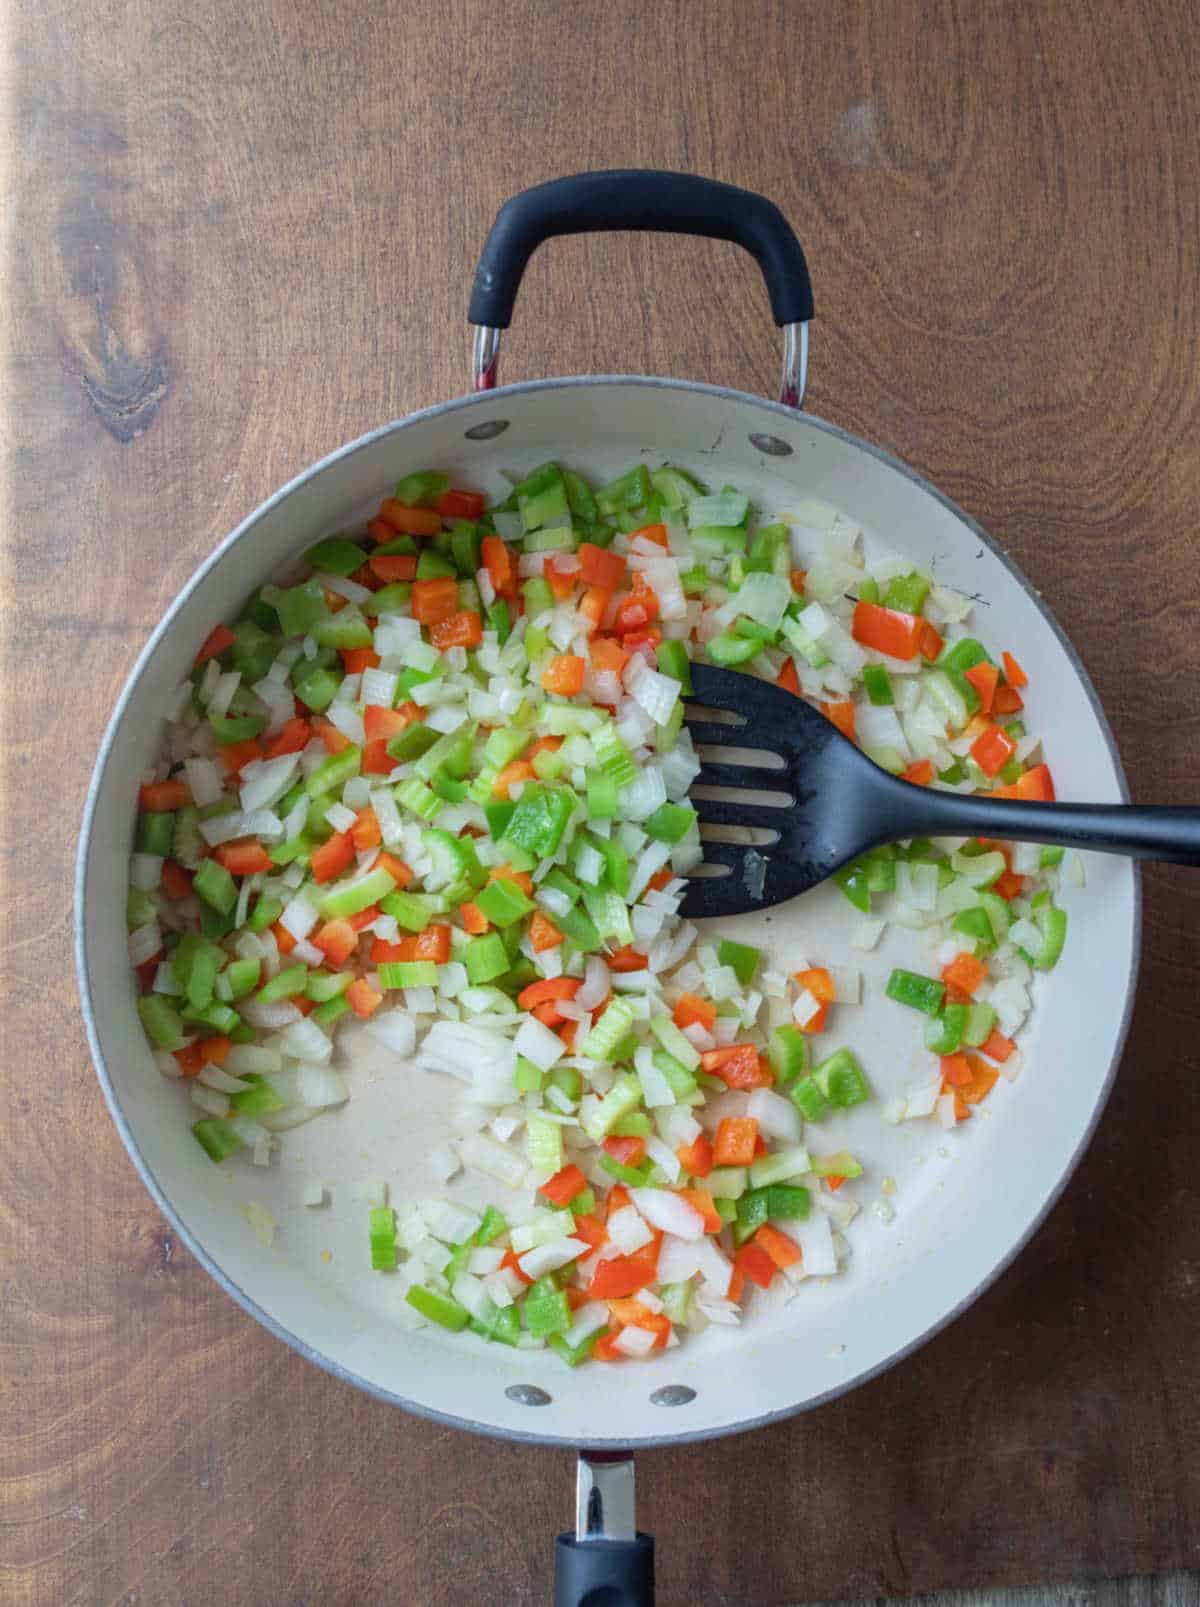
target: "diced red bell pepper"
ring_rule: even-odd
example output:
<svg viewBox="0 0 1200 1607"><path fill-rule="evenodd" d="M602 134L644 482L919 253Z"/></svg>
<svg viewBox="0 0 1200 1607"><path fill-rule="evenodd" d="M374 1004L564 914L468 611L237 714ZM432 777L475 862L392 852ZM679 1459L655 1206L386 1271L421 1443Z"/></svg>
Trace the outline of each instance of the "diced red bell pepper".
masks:
<svg viewBox="0 0 1200 1607"><path fill-rule="evenodd" d="M242 877L271 871L272 863L270 857L257 838L244 838L220 844L214 851L214 858L232 875Z"/></svg>
<svg viewBox="0 0 1200 1607"><path fill-rule="evenodd" d="M234 634L228 626L222 623L214 627L202 645L194 660L193 667L198 667L214 657L218 656L234 644L235 639Z"/></svg>
<svg viewBox="0 0 1200 1607"><path fill-rule="evenodd" d="M638 1136L630 1136L622 1137L610 1135L603 1140L603 1148L609 1156L623 1166L632 1167L639 1165L645 1155L646 1147L645 1138Z"/></svg>
<svg viewBox="0 0 1200 1607"><path fill-rule="evenodd" d="M561 1206L565 1206L587 1187L585 1176L577 1165L571 1164L561 1169L539 1187L538 1192L554 1204Z"/></svg>
<svg viewBox="0 0 1200 1607"><path fill-rule="evenodd" d="M970 749L971 755L988 777L995 776L1006 765L1016 751L1016 744L1004 728L996 724L990 724L976 740Z"/></svg>
<svg viewBox="0 0 1200 1607"><path fill-rule="evenodd" d="M775 1077L754 1045L726 1045L701 1055L701 1067L706 1074L720 1078L730 1089L747 1089L772 1085Z"/></svg>
<svg viewBox="0 0 1200 1607"><path fill-rule="evenodd" d="M327 841L314 850L311 856L311 869L314 880L319 883L333 880L350 866L355 860L354 842L348 833L334 833Z"/></svg>
<svg viewBox="0 0 1200 1607"><path fill-rule="evenodd" d="M860 600L855 608L852 630L853 637L863 645L901 660L909 660L918 656L927 622L921 617Z"/></svg>
<svg viewBox="0 0 1200 1607"><path fill-rule="evenodd" d="M627 566L624 557L611 551L584 541L577 552L580 563L579 575L585 585L599 587L611 593L620 586L624 578Z"/></svg>
<svg viewBox="0 0 1200 1607"><path fill-rule="evenodd" d="M769 1287L777 1272L776 1263L766 1251L755 1243L747 1243L736 1252L734 1264L736 1269L758 1286L765 1289Z"/></svg>
<svg viewBox="0 0 1200 1607"><path fill-rule="evenodd" d="M458 489L450 489L435 501L436 511L445 518L469 520L477 520L484 510L486 499L482 493Z"/></svg>

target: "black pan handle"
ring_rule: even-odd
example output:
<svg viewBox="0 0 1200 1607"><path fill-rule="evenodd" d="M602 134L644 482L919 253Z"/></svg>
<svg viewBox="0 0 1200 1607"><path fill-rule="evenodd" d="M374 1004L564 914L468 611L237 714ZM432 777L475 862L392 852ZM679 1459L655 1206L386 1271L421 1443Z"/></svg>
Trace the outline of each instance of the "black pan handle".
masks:
<svg viewBox="0 0 1200 1607"><path fill-rule="evenodd" d="M814 315L811 284L803 249L777 205L756 193L696 175L645 169L623 169L579 174L553 180L520 192L502 205L483 248L472 291L468 318L476 328L476 390L495 386L500 331L509 327L521 278L531 255L543 241L561 235L613 230L679 233L733 241L751 253L763 272L775 322L785 330L785 373L781 400L798 407L803 391L807 323Z"/></svg>
<svg viewBox="0 0 1200 1607"><path fill-rule="evenodd" d="M559 1534L556 1542L554 1607L655 1607L654 1538L636 1531L634 1516L634 1461L631 1451L580 1450L577 1467L577 1505L575 1534Z"/></svg>
<svg viewBox="0 0 1200 1607"><path fill-rule="evenodd" d="M616 1541L590 1539L581 1541L571 1534L559 1534L556 1542L554 1607L654 1607L654 1542L652 1537L639 1533L632 1540Z"/></svg>

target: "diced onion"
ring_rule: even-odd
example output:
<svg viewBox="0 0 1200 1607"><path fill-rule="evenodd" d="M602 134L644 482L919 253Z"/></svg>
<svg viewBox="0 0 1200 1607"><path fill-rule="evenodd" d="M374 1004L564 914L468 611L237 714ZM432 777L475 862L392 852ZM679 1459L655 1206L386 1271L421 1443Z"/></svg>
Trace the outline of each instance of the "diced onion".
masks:
<svg viewBox="0 0 1200 1607"><path fill-rule="evenodd" d="M535 1280L568 1264L587 1252L589 1247L584 1241L570 1237L561 1237L536 1246L518 1258L518 1265L525 1276Z"/></svg>
<svg viewBox="0 0 1200 1607"><path fill-rule="evenodd" d="M613 1211L607 1220L606 1227L609 1239L615 1244L623 1255L633 1254L653 1240L653 1232L640 1213L632 1204Z"/></svg>
<svg viewBox="0 0 1200 1607"><path fill-rule="evenodd" d="M458 1145L463 1165L493 1178L511 1188L519 1188L525 1177L527 1169L525 1161L513 1151L496 1142L485 1134L477 1133L463 1138Z"/></svg>
<svg viewBox="0 0 1200 1607"><path fill-rule="evenodd" d="M215 762L208 758L198 757L185 759L183 769L195 804L202 808L220 801L223 795L223 778Z"/></svg>
<svg viewBox="0 0 1200 1607"><path fill-rule="evenodd" d="M704 1218L679 1195L664 1189L648 1188L635 1188L630 1191L633 1203L648 1223L685 1240L700 1238L704 1232Z"/></svg>
<svg viewBox="0 0 1200 1607"><path fill-rule="evenodd" d="M632 1358L645 1357L654 1349L657 1341L657 1335L651 1330L633 1325L623 1327L613 1343L613 1348Z"/></svg>
<svg viewBox="0 0 1200 1607"><path fill-rule="evenodd" d="M767 1088L756 1088L750 1092L747 1104L747 1115L757 1121L760 1129L766 1136L788 1144L799 1144L802 1134L802 1121L796 1108L791 1101Z"/></svg>

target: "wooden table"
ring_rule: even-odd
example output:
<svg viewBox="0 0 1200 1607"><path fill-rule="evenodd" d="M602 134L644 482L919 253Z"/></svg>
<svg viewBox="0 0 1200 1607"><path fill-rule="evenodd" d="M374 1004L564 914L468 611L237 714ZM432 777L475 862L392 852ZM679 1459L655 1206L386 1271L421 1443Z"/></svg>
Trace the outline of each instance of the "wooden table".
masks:
<svg viewBox="0 0 1200 1607"><path fill-rule="evenodd" d="M103 722L145 636L198 562L271 489L345 438L466 386L466 300L477 249L499 201L526 182L595 165L692 168L765 191L792 217L808 249L818 297L809 406L904 456L992 529L1049 597L1095 677L1140 799L1196 799L1200 725L1196 712L1200 217L1195 9L1183 0L1054 0L1053 4L676 3L542 3L171 0L58 2L12 16L0 100L6 173L3 650L4 1141L1 1145L0 1596L7 1603L365 1604L545 1601L553 1530L570 1514L570 1458L465 1437L403 1416L325 1377L258 1329L191 1263L149 1202L108 1121L85 1050L68 954L75 827ZM663 1603L744 1604L1196 1566L1200 1523L1195 1363L1200 1345L1198 880L1186 872L1147 874L1145 969L1127 1060L1102 1129L1070 1189L1029 1250L973 1310L907 1365L816 1414L728 1444L644 1456L642 1522L658 1534ZM778 346L755 271L731 246L623 237L558 243L534 260L505 352L506 377L595 370L665 372L769 390Z"/></svg>

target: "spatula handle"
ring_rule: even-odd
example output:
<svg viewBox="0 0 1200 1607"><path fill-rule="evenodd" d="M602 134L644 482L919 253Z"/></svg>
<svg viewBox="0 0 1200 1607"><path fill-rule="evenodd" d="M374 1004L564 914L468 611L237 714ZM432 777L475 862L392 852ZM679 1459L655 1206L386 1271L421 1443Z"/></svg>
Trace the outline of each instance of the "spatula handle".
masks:
<svg viewBox="0 0 1200 1607"><path fill-rule="evenodd" d="M1185 865L1200 865L1200 809L1188 807L1044 803L969 797L917 788L896 781L892 792L896 809L895 828L884 841L912 835L963 835L1042 843Z"/></svg>

